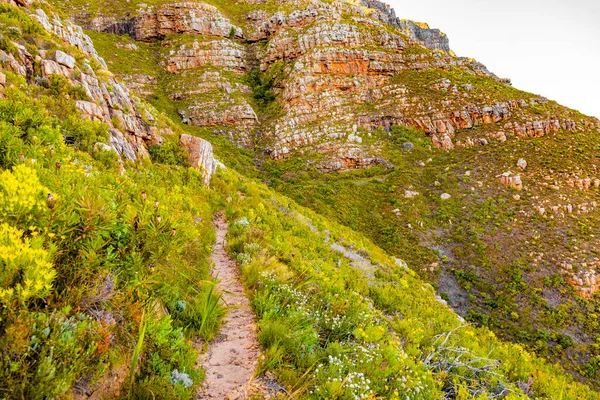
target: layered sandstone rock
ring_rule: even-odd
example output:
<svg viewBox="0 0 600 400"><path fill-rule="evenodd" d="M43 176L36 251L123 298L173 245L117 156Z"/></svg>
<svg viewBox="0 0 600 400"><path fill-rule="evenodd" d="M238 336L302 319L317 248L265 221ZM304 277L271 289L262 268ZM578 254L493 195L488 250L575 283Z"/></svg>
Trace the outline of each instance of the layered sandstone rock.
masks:
<svg viewBox="0 0 600 400"><path fill-rule="evenodd" d="M168 74L160 82L176 105L184 123L210 128L241 146L252 148L257 137L265 153L274 159L281 159L308 151L316 151L327 155L322 170L366 167L381 162L376 150L362 148L361 156L344 156L362 147L356 139L376 131L392 132L394 126L409 126L420 130L430 137L434 146L450 151L456 147L486 145L493 141L505 142L510 138L541 136L567 131L599 128L599 122L575 117L567 110L540 98L533 98L510 87L510 81L496 77L483 65L471 59L457 57L451 52L447 36L425 24L399 19L389 6L377 0L326 2L319 0L288 0L267 6L263 0L240 0L248 10L234 23L216 7L199 2L140 6L136 14L122 19L100 15L81 15L90 29L128 35L139 40L161 40L160 63ZM243 76L250 71L259 75L260 86L254 90L270 90L275 96L275 103L259 109ZM148 92L134 77L132 86ZM273 87L264 87L270 78Z"/></svg>
<svg viewBox="0 0 600 400"><path fill-rule="evenodd" d="M236 137L233 141L244 147L250 147L250 135L253 128L257 124L258 120L256 113L250 105L246 103L242 104L234 104L234 99L228 98L221 102L194 104L186 108L185 111L180 111L181 116L192 125L206 127L213 127L234 126L241 130L245 133Z"/></svg>
<svg viewBox="0 0 600 400"><path fill-rule="evenodd" d="M184 70L175 76L171 76L167 89L170 99L178 103L178 111L184 123L201 127L213 128L214 133L223 135L239 146L249 148L253 146L252 134L259 124L258 115L248 101L251 91L249 87L232 79L224 73L217 70L210 69L200 73L195 70Z"/></svg>
<svg viewBox="0 0 600 400"><path fill-rule="evenodd" d="M262 134L270 138L267 152L273 159L281 159L307 148L336 151L343 148L347 137L355 132L356 127L368 132L380 129L388 131L395 125L404 125L417 128L431 136L434 145L449 150L455 148L454 137L457 131L505 122L508 133L497 133L498 140L503 141L511 134L532 136L565 130L579 129L574 124L556 119L523 121L527 108L535 104L545 103L546 99L521 99L493 103L465 102L474 85L459 90L450 82L444 90L448 92L447 101L433 102L403 85L394 82L396 76L408 70L423 70L458 68L472 74L489 77L504 86L506 81L498 79L483 66L475 61L453 57L442 38L434 39L434 33L426 34L427 26L398 20L391 9L380 2L361 2L372 10L366 11L348 4L327 4L314 1L289 13L279 12L271 16L263 10L251 12L247 19L256 27L248 29L269 39L266 49L258 52L261 70L268 73L272 66L282 62L287 66L283 79L279 82L277 94L284 113L279 118L261 127ZM424 46L443 51L405 54L405 50L428 41ZM477 142L488 142L486 138L478 138ZM390 31L389 24L399 29ZM424 36L417 38L420 31Z"/></svg>
<svg viewBox="0 0 600 400"><path fill-rule="evenodd" d="M192 135L182 134L178 143L187 151L190 164L193 168L201 172L204 186L209 186L212 175L215 173L219 164L214 157L212 145L207 141L198 137L190 136Z"/></svg>
<svg viewBox="0 0 600 400"><path fill-rule="evenodd" d="M398 28L405 34L415 41L430 49L439 50L450 52L450 46L448 37L444 33L437 29L431 29L428 24L398 18L394 10L387 4L377 0L361 0L361 5L372 9L376 11L375 16L379 19L393 26Z"/></svg>
<svg viewBox="0 0 600 400"><path fill-rule="evenodd" d="M252 147L251 135L258 122L258 116L249 101L251 90L238 79L233 78L225 72L232 72L240 76L251 69L250 55L247 46L240 44L244 37L243 31L222 14L216 7L200 2L182 2L153 6L139 6L137 15L120 18L103 15L78 14L75 19L84 23L87 28L97 31L128 35L137 40L150 41L161 40L160 63L169 74L159 82L156 78L137 75L123 78L129 82L131 87L142 95L151 96L159 83L165 84L167 96L175 102L184 123L213 129L215 133L224 135L240 146ZM169 40L162 40L169 35Z"/></svg>
<svg viewBox="0 0 600 400"><path fill-rule="evenodd" d="M448 37L444 33L437 29L431 29L426 23L419 23L408 20L402 20L398 22L398 27L415 41L428 48L450 52L450 46Z"/></svg>
<svg viewBox="0 0 600 400"><path fill-rule="evenodd" d="M235 26L214 6L199 2L178 2L180 3L164 4L153 7L141 7L139 15L129 18L120 18L102 15L91 18L89 13L84 13L74 16L74 20L88 29L121 35L126 34L137 40L148 41L163 38L167 35L176 33L183 34L243 38L244 34L241 28Z"/></svg>
<svg viewBox="0 0 600 400"><path fill-rule="evenodd" d="M158 78L153 76L142 74L134 74L130 75L118 75L117 78L121 81L126 82L128 88L139 95L147 98L151 96L156 92L158 83Z"/></svg>
<svg viewBox="0 0 600 400"><path fill-rule="evenodd" d="M166 57L164 64L167 71L171 73L176 73L188 69L195 69L204 67L209 65L225 69L240 74L245 72L249 69L248 60L248 56L245 47L229 40L221 39L215 39L202 41L195 40L191 42L180 44L169 42L163 42L163 46L172 48Z"/></svg>
<svg viewBox="0 0 600 400"><path fill-rule="evenodd" d="M41 60L43 78L48 78L55 74L67 78L73 85L80 85L85 91L90 101L76 101L76 107L80 110L83 117L105 123L110 126L110 145L124 157L134 161L139 157L148 157L146 143L159 141L154 130L144 120L135 100L131 97L127 88L110 75L106 78L100 79L95 71L90 65L92 60L106 70L106 65L104 61L97 53L90 38L84 34L81 28L68 22L61 21L58 16L48 17L42 9L37 9L34 16L41 24L47 30L71 45L77 47L87 58L82 64L77 65L74 57L60 50L56 51L52 56ZM21 61L15 64L12 69L30 80L34 78L28 70L33 62L32 56L24 53Z"/></svg>

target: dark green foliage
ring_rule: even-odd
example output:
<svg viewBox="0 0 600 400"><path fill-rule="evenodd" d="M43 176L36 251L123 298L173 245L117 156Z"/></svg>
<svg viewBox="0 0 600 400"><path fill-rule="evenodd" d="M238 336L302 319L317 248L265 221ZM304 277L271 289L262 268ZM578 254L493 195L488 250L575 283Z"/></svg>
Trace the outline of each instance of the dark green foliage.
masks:
<svg viewBox="0 0 600 400"><path fill-rule="evenodd" d="M167 139L163 144L149 147L148 150L153 161L161 164L170 165L188 166L189 164L186 151L180 146L176 140Z"/></svg>
<svg viewBox="0 0 600 400"><path fill-rule="evenodd" d="M275 83L275 76L268 76L257 70L253 70L248 72L245 78L245 82L253 89L253 97L257 104L262 108L266 108L276 100L273 90Z"/></svg>
<svg viewBox="0 0 600 400"><path fill-rule="evenodd" d="M74 100L89 100L86 91L84 87L80 85L71 85L68 80L64 77L59 75L52 75L47 82L47 87L49 91L49 95L57 97L66 95L70 97Z"/></svg>
<svg viewBox="0 0 600 400"><path fill-rule="evenodd" d="M102 123L85 120L77 117L69 117L63 121L61 132L64 139L67 143L70 143L79 150L91 153L96 143L107 143L109 138L108 130L108 126Z"/></svg>

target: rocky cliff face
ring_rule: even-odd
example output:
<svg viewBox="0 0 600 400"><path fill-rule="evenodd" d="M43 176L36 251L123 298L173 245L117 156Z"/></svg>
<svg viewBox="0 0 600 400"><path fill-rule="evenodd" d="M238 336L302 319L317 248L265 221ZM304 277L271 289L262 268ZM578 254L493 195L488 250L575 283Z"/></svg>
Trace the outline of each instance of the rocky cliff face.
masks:
<svg viewBox="0 0 600 400"><path fill-rule="evenodd" d="M512 88L507 80L500 79L474 60L454 57L444 34L423 24L400 19L387 4L374 0L325 2L316 0L281 1L275 8L259 2L246 0L242 12L236 13L235 22L220 8L202 3L167 3L154 6L139 4L135 15L123 16L102 14L74 13L74 19L86 27L97 31L128 35L137 40L161 42L160 64L166 73L162 79L169 98L177 103L180 114L185 123L208 128L226 136L240 146L251 148L258 144L271 159L282 159L298 153L315 152L324 154L327 160L321 164L325 171L373 166L373 160L382 161L377 148L366 144L370 136L378 131L388 132L395 125L415 127L431 137L433 145L449 150L457 146L467 146L514 137L542 136L552 132L597 129L598 121L584 118L542 98L536 98ZM252 97L252 89L243 77L250 71L258 71L272 86L275 97L270 105L277 111L265 113ZM476 84L469 83L471 77L476 77Z"/></svg>
<svg viewBox="0 0 600 400"><path fill-rule="evenodd" d="M428 24L398 18L394 10L386 3L376 0L361 0L360 5L376 11L371 15L388 24L400 29L400 30L414 41L428 48L436 50L441 50L450 54L451 51L449 39L444 33L437 29L431 29Z"/></svg>
<svg viewBox="0 0 600 400"><path fill-rule="evenodd" d="M207 129L226 137L238 146L256 150L268 159L281 160L302 155L318 155L314 165L323 172L341 171L381 165L390 170L396 166L385 157L386 149L380 138L390 138L395 126L415 128L431 139L432 146L449 151L569 132L599 131L600 123L548 100L513 88L508 79L500 79L475 60L457 57L452 53L447 36L425 24L400 19L387 4L374 0L324 2L319 0L283 0L273 3L254 0L244 0L234 7L222 2L218 7L200 2L162 2L152 6L134 2L135 13L72 11L72 19L89 30L127 36L136 40L156 44L159 50L153 54L160 68L154 75L137 74L126 77L128 84L146 96L164 93L176 108L183 123ZM86 115L102 120L115 116L121 120L133 149L143 148L142 143L154 139L136 115L123 116L119 110L128 107L99 106L83 102L79 105ZM588 202L568 203L565 199L561 204L538 202L532 212L543 215L551 212L572 214L596 208ZM528 186L528 177L496 170L492 179L519 192ZM586 186L586 178L573 179L571 187ZM125 155L136 152L126 146L114 144ZM572 274L572 282L588 282ZM89 43L81 46L93 53ZM119 144L124 139L114 132ZM558 182L548 187L562 187Z"/></svg>
<svg viewBox="0 0 600 400"><path fill-rule="evenodd" d="M115 79L107 70L106 64L96 51L90 38L84 34L81 27L60 20L57 16L50 17L41 9L37 9L32 16L50 33L56 35L63 43L83 55L83 58L76 59L67 49L51 51L40 50L38 55L34 56L17 43L18 56L2 51L0 55L6 62L8 69L22 76L30 82L43 82L55 76L65 77L71 85L83 87L87 100L76 100L76 107L80 110L82 117L106 123L110 128L110 146L124 158L134 160L148 156L147 145L161 143L161 138L158 129L146 121L153 118L148 114L148 119L144 115L145 111L130 94L126 86ZM40 65L41 75L37 75L34 65ZM22 3L17 3L17 5L29 5Z"/></svg>
<svg viewBox="0 0 600 400"><path fill-rule="evenodd" d="M215 7L204 3L192 2L180 2L171 4L163 4L152 8L140 3L138 9L138 15L128 18L122 18L111 16L94 16L87 12L77 14L74 19L87 29L121 35L126 34L137 40L146 41L162 39L171 34L183 34L209 36L227 37L243 39L243 33L241 29L235 26Z"/></svg>

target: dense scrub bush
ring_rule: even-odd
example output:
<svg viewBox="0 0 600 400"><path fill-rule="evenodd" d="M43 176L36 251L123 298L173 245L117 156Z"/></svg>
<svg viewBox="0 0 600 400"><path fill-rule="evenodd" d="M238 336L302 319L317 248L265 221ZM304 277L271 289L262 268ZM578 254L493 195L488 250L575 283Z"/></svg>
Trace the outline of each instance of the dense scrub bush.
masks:
<svg viewBox="0 0 600 400"><path fill-rule="evenodd" d="M44 215L48 212L47 199L48 189L41 184L37 175L36 171L22 164L14 167L11 171L7 170L0 172L0 215L5 221L9 221L18 226L25 226L42 222Z"/></svg>
<svg viewBox="0 0 600 400"><path fill-rule="evenodd" d="M141 398L191 398L203 376L195 367L197 352L191 345L191 338L198 335L207 340L215 335L223 312L209 274L209 256L215 236L211 222L217 198L203 187L196 172L180 166L182 157L176 146L166 147L156 165L143 160L137 163L122 163L118 155L94 144L108 141L108 127L100 123L82 120L73 101L85 98L81 90L60 79L52 79L41 85L27 83L23 78L4 70L8 81L0 105L0 349L0 397L37 399L70 397L72 390L87 391L96 386L103 387L106 373L130 365L137 338L144 338L139 344L139 362L131 380L126 379L121 394ZM53 47L51 37L42 34L28 16L14 7L0 5L0 21L41 37L45 47ZM189 306L184 315L171 317L165 314L173 298L184 300ZM141 325L142 314L148 323Z"/></svg>
<svg viewBox="0 0 600 400"><path fill-rule="evenodd" d="M576 383L562 371L536 358L519 346L501 343L490 330L466 325L451 311L436 300L433 289L418 279L413 272L352 231L331 223L260 186L227 172L214 183L215 188L232 199L227 205L230 227L228 249L239 261L245 283L252 291L252 304L258 317L259 339L265 350L260 372L273 372L294 397L320 399L355 399L366 398L419 399L526 398L565 399L598 398L597 394L585 386ZM331 251L334 243L368 256L374 270L358 270L344 254Z"/></svg>
<svg viewBox="0 0 600 400"><path fill-rule="evenodd" d="M154 162L169 165L173 165L188 166L189 164L186 151L174 140L167 140L162 145L152 146L148 149L151 157Z"/></svg>

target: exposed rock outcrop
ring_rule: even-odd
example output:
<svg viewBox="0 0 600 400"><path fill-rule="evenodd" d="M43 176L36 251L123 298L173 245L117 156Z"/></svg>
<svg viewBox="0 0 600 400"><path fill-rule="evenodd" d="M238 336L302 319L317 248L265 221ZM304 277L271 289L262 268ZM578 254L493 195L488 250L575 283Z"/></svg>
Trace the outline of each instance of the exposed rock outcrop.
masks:
<svg viewBox="0 0 600 400"><path fill-rule="evenodd" d="M105 123L110 126L110 145L124 157L131 160L135 160L139 157L148 157L146 143L158 141L156 130L151 127L143 118L136 101L131 97L127 88L108 73L105 61L98 55L90 38L84 34L81 28L69 22L62 21L58 16L49 17L42 9L36 9L34 16L46 30L56 35L67 43L79 49L88 58L78 65L74 57L61 50L57 50L50 57L41 60L42 72L45 79L57 74L69 80L74 85L81 85L90 101L84 100L76 101L76 107L80 110L83 117ZM28 71L33 61L32 55L24 54L21 61L11 69L31 80L35 77ZM104 70L101 78L91 66L92 60Z"/></svg>
<svg viewBox="0 0 600 400"><path fill-rule="evenodd" d="M212 145L207 141L198 137L190 136L192 135L182 134L178 143L187 151L190 164L193 168L201 172L204 186L209 186L212 175L216 172L219 163L214 157Z"/></svg>
<svg viewBox="0 0 600 400"><path fill-rule="evenodd" d="M520 175L516 175L514 176L509 172L502 174L499 178L501 183L505 185L507 187L512 188L519 191L524 189L523 188L523 183Z"/></svg>
<svg viewBox="0 0 600 400"><path fill-rule="evenodd" d="M176 73L183 70L200 68L210 65L240 74L244 73L249 69L248 60L248 56L244 47L232 41L223 39L215 39L211 40L187 42L177 45L177 43L163 42L163 46L174 48L169 53L164 63L167 71L172 73Z"/></svg>
<svg viewBox="0 0 600 400"><path fill-rule="evenodd" d="M155 93L158 83L158 78L149 75L141 74L134 74L130 75L118 75L117 77L120 81L124 81L127 85L130 90L144 97L149 97Z"/></svg>
<svg viewBox="0 0 600 400"><path fill-rule="evenodd" d="M239 146L249 148L253 146L252 135L254 130L259 124L258 116L249 102L251 89L242 83L234 81L224 73L217 70L210 70L200 72L193 70L183 70L179 75L172 77L171 82L168 86L169 98L179 103L178 110L184 123L201 127L213 128L214 133L225 136ZM195 85L189 85L190 80Z"/></svg>
<svg viewBox="0 0 600 400"><path fill-rule="evenodd" d="M394 168L394 165L390 164L384 159L367 154L363 149L355 146L343 147L324 151L332 155L326 160L317 165L317 168L323 172L339 172L354 169L367 168L376 165L382 165L389 169Z"/></svg>
<svg viewBox="0 0 600 400"><path fill-rule="evenodd" d="M484 146L493 141L505 142L510 138L542 136L565 131L577 131L600 128L599 122L580 118L543 98L533 98L510 87L510 81L498 78L475 60L457 57L451 52L447 36L425 24L400 19L389 5L377 0L326 2L318 0L291 0L268 6L262 0L243 0L248 11L239 18L245 30L239 28L216 7L202 3L187 2L138 7L136 14L121 18L87 14L78 16L90 29L128 35L138 40L161 40L160 64L170 74L162 81L171 100L175 102L184 123L208 128L231 139L237 145L252 148L257 137L265 153L276 160L308 151L315 151L326 154L323 171L366 167L379 163L380 157L354 140L375 131L392 132L395 125L419 129L430 137L434 146L450 151L456 147ZM250 71L258 77L252 90L243 76ZM132 86L149 93L134 76ZM251 90L260 99L271 103L259 106ZM172 36L183 33L189 37ZM496 129L479 129L486 126Z"/></svg>
<svg viewBox="0 0 600 400"><path fill-rule="evenodd" d="M361 0L361 5L372 9L376 11L375 16L379 19L395 27L399 28L408 36L415 41L430 49L440 50L447 52L451 51L448 37L444 33L437 29L431 29L428 24L398 18L395 12L390 5L377 0Z"/></svg>
<svg viewBox="0 0 600 400"><path fill-rule="evenodd" d="M594 258L593 260L582 263L579 271L575 272L572 264L567 263L563 263L562 267L569 283L573 286L580 296L589 299L593 297L596 293L600 292L600 259Z"/></svg>
<svg viewBox="0 0 600 400"><path fill-rule="evenodd" d="M408 20L398 20L397 25L401 30L415 41L430 49L441 50L447 52L451 52L449 40L446 34L437 29L431 29L428 24L416 22Z"/></svg>
<svg viewBox="0 0 600 400"><path fill-rule="evenodd" d="M119 18L101 15L90 19L90 13L84 13L74 16L74 20L88 29L121 35L126 34L137 40L147 41L164 38L166 35L175 33L184 34L238 38L244 38L242 29L233 25L215 6L198 2L178 2L170 4L164 4L153 7L140 7L139 15L129 18Z"/></svg>

